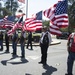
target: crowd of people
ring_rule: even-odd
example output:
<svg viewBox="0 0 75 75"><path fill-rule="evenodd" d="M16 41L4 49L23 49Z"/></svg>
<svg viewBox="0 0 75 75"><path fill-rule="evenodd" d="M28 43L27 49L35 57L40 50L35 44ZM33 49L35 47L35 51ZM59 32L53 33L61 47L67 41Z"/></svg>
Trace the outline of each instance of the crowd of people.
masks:
<svg viewBox="0 0 75 75"><path fill-rule="evenodd" d="M19 36L17 31L14 32L12 36L11 34L11 36L7 34L8 30L8 28L5 32L4 34L1 30L0 33L0 51L3 51L3 43L5 39L5 44L6 48L5 53L9 53L10 51L9 44L11 41L12 45L12 49L13 53L12 51L12 56L17 56L17 44L19 43L21 47L21 58L25 58L25 47L24 49L26 37L26 32L25 31L21 31L21 35Z"/></svg>
<svg viewBox="0 0 75 75"><path fill-rule="evenodd" d="M32 41L32 33L33 32L29 31L28 32L28 37L26 34L27 32L25 31L21 31L21 33L19 36L17 31L16 30L13 34L12 36L11 34L11 36L7 34L8 30L9 29L6 29L5 33L5 37L2 32L1 30L0 35L0 47L1 45L0 51L3 51L3 42L5 39L5 44L6 48L5 53L9 53L10 51L9 44L11 40L12 46L12 56L17 56L17 45L19 42L21 49L21 58L25 58L25 43L27 43L26 48L30 50L33 50ZM47 59L47 53L49 45L50 44L52 40L51 41L51 36L47 29L48 28L42 28L42 33L39 41L40 45L41 50L40 48L41 52L41 62L40 60L39 64L42 63L44 65L46 65ZM26 39L27 37L27 41ZM30 49L29 47L30 45ZM4 36L4 37L3 38L3 36Z"/></svg>
<svg viewBox="0 0 75 75"><path fill-rule="evenodd" d="M10 49L9 48L9 41L12 40L12 47L13 51L12 55L15 56L13 55L17 55L17 43L19 42L20 43L21 51L21 58L25 58L25 48L26 36L26 32L25 31L21 31L21 35L19 37L17 31L11 36L13 37L8 36L7 32L9 31L7 30L6 29L5 36L5 42L6 48L5 53L9 53ZM41 36L39 42L41 54L41 58L40 62L37 63L42 64L43 64L43 66L47 64L47 54L48 48L50 44L52 41L52 39L50 33L47 28L42 28L42 31ZM70 36L68 37L68 41L67 45L68 49L67 47L68 52L67 67L67 74L64 75L74 75L72 73L74 61L75 59L75 33L74 33L70 34ZM28 39L26 48L28 49L30 43L31 48L30 46L30 50L33 50L32 43L32 32L29 31L28 34L27 40ZM3 34L1 30L0 35L0 51L3 51L3 41L4 37L3 39Z"/></svg>

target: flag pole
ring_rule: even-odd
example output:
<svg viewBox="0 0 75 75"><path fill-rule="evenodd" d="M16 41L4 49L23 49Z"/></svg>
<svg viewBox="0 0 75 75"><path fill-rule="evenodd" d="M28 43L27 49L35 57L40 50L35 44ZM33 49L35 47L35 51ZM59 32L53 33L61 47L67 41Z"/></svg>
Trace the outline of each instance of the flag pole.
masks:
<svg viewBox="0 0 75 75"><path fill-rule="evenodd" d="M28 16L28 0L26 2L26 19Z"/></svg>

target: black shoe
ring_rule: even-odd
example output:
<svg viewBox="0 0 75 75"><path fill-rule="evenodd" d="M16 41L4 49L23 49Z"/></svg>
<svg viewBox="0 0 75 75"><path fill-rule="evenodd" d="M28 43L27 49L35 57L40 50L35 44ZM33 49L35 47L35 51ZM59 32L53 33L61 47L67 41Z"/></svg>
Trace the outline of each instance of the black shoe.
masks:
<svg viewBox="0 0 75 75"><path fill-rule="evenodd" d="M43 66L46 66L47 64L48 63L43 63Z"/></svg>
<svg viewBox="0 0 75 75"><path fill-rule="evenodd" d="M64 74L67 75L69 74Z"/></svg>
<svg viewBox="0 0 75 75"><path fill-rule="evenodd" d="M44 63L40 61L40 62L37 63L42 64Z"/></svg>
<svg viewBox="0 0 75 75"><path fill-rule="evenodd" d="M74 75L72 74L64 74L67 75Z"/></svg>
<svg viewBox="0 0 75 75"><path fill-rule="evenodd" d="M32 50L34 49L30 49L28 50Z"/></svg>
<svg viewBox="0 0 75 75"><path fill-rule="evenodd" d="M9 53L10 52L6 50L5 53Z"/></svg>
<svg viewBox="0 0 75 75"><path fill-rule="evenodd" d="M16 53L12 53L11 52L12 56L17 56L17 54Z"/></svg>
<svg viewBox="0 0 75 75"><path fill-rule="evenodd" d="M0 51L3 51L3 49L0 49Z"/></svg>
<svg viewBox="0 0 75 75"><path fill-rule="evenodd" d="M13 59L14 58L18 57L18 55L16 54L12 54Z"/></svg>
<svg viewBox="0 0 75 75"><path fill-rule="evenodd" d="M16 55L16 53L11 53L12 55Z"/></svg>
<svg viewBox="0 0 75 75"><path fill-rule="evenodd" d="M21 56L22 59L26 57L25 56Z"/></svg>

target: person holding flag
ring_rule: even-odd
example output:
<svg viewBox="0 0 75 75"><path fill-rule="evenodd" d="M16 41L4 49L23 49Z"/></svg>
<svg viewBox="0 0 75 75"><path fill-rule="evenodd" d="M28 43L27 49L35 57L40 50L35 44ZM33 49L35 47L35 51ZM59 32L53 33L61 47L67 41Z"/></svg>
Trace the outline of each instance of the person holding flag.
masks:
<svg viewBox="0 0 75 75"><path fill-rule="evenodd" d="M17 49L18 37L18 32L16 30L12 37L12 45L13 51L12 56L17 55L16 52L17 54Z"/></svg>
<svg viewBox="0 0 75 75"><path fill-rule="evenodd" d="M21 47L21 58L25 58L25 47L24 49L25 45L26 36L26 32L25 31L21 31L21 35L19 40Z"/></svg>

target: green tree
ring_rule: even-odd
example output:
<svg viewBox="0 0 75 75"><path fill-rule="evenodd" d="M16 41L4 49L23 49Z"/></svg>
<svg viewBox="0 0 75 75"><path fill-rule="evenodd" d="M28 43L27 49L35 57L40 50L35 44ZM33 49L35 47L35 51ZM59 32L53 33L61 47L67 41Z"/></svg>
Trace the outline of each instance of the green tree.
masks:
<svg viewBox="0 0 75 75"><path fill-rule="evenodd" d="M6 9L8 9L12 14L13 15L14 15L18 7L18 5L17 1L11 0L7 0L7 2L5 4Z"/></svg>
<svg viewBox="0 0 75 75"><path fill-rule="evenodd" d="M3 18L7 15L11 15L11 11L10 13L6 8L0 8L0 18Z"/></svg>
<svg viewBox="0 0 75 75"><path fill-rule="evenodd" d="M43 22L43 26L45 26L49 27L49 25L50 21L48 21L44 20Z"/></svg>
<svg viewBox="0 0 75 75"><path fill-rule="evenodd" d="M68 0L68 10L69 20L69 24L68 31L72 32L73 30L74 32L75 22L75 0Z"/></svg>

